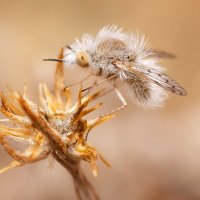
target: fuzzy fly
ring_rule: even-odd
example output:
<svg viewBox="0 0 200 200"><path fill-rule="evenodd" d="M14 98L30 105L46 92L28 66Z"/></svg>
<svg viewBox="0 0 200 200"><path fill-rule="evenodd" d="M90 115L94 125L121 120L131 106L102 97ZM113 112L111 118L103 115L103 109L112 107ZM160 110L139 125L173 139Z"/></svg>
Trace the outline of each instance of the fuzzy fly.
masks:
<svg viewBox="0 0 200 200"><path fill-rule="evenodd" d="M95 37L88 34L84 34L81 40L77 40L72 44L65 47L63 59L59 60L53 59L44 59L47 60L51 60L64 62L68 65L75 64L83 68L87 68L90 74L87 78L92 75L105 78L103 80L95 85L98 85L108 80L113 80L114 84L114 89L124 105L118 109L120 109L126 106L126 102L118 89L117 80L121 81L122 85L126 85L138 104L148 108L161 107L167 96L166 90L178 95L185 96L187 93L185 89L169 76L164 73L164 69L158 64L158 58L167 57L173 57L173 55L163 52L154 50L147 48L144 36L140 36L139 34L125 33L120 29L115 26L110 27L105 27L99 31Z"/></svg>

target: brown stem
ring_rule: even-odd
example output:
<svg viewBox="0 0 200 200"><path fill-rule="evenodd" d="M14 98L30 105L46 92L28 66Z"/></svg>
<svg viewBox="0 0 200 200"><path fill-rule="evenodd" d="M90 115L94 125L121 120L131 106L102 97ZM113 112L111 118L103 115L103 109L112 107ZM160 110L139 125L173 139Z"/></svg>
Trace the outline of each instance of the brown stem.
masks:
<svg viewBox="0 0 200 200"><path fill-rule="evenodd" d="M81 168L80 165L79 166L76 173L72 174L74 181L74 183L77 195L80 200L98 200L100 199L94 188L90 182L89 182Z"/></svg>
<svg viewBox="0 0 200 200"><path fill-rule="evenodd" d="M75 189L77 196L78 200L100 200L99 196L92 185L86 177L84 173L81 168L79 160L74 160L70 158L64 159L63 160L60 156L58 157L55 153L54 155L55 159L64 167L69 171L73 178Z"/></svg>

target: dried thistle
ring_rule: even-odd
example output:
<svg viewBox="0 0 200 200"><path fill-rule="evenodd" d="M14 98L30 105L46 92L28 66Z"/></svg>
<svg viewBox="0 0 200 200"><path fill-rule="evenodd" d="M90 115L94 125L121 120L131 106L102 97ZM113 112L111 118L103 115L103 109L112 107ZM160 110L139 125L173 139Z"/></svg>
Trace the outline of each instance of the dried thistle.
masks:
<svg viewBox="0 0 200 200"><path fill-rule="evenodd" d="M0 142L5 150L14 160L14 161L0 171L2 173L12 168L39 161L44 159L51 155L64 167L70 172L74 180L76 192L79 199L89 200L92 199L99 199L99 198L94 189L83 173L80 167L80 161L83 160L90 163L94 176L97 176L97 170L96 161L100 159L105 165L110 166L109 164L96 149L87 143L87 136L90 130L103 122L108 120L114 116L114 113L103 115L92 120L86 120L84 117L89 113L93 112L101 106L101 102L94 106L88 107L89 104L95 99L100 96L102 92L97 92L93 94L84 96L82 94L82 88L80 88L77 102L72 103L70 89L63 90L64 86L64 76L62 63L58 63L55 74L54 89L54 94L51 93L45 83L40 84L39 89L39 94L40 106L38 106L28 98L26 88L23 95L13 91L10 89L7 95L3 93L0 94L1 104L0 112L7 118L0 121L7 121L12 125L8 126L0 124ZM22 153L11 147L5 139L7 136L15 140L20 140L29 144L29 147ZM59 58L62 58L62 51Z"/></svg>

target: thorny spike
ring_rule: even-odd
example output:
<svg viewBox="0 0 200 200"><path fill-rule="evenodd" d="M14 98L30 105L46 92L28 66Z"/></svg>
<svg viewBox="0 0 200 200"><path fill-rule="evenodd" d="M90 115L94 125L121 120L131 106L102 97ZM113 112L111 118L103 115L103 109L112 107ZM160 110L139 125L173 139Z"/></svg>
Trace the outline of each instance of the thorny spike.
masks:
<svg viewBox="0 0 200 200"><path fill-rule="evenodd" d="M90 130L95 127L101 124L102 123L107 121L116 116L116 114L108 115L110 114L103 116L102 116L92 120L88 121L88 130Z"/></svg>
<svg viewBox="0 0 200 200"><path fill-rule="evenodd" d="M52 113L50 109L47 104L46 98L44 98L43 85L44 84L39 84L39 99L40 103L43 108L44 112L47 113L51 114Z"/></svg>
<svg viewBox="0 0 200 200"><path fill-rule="evenodd" d="M46 100L47 107L50 108L51 112L49 113L55 113L56 111L57 106L58 108L57 102L54 97L50 92L46 85L46 84L41 85L43 86L44 95Z"/></svg>
<svg viewBox="0 0 200 200"><path fill-rule="evenodd" d="M83 110L80 116L81 117L82 117L88 114L101 107L102 105L102 103L100 103L86 110Z"/></svg>
<svg viewBox="0 0 200 200"><path fill-rule="evenodd" d="M0 93L1 103L2 103L1 108L4 109L9 112L15 114L8 104L6 98L3 93L3 92Z"/></svg>
<svg viewBox="0 0 200 200"><path fill-rule="evenodd" d="M0 124L0 126L1 134L10 136L22 138L26 139L31 138L29 137L33 134L32 133L31 131L24 128L19 128L15 127L15 128L8 127L2 124Z"/></svg>
<svg viewBox="0 0 200 200"><path fill-rule="evenodd" d="M36 138L35 143L35 144L30 147L27 149L26 149L24 153L20 153L16 151L4 140L4 136L2 135L0 135L0 142L3 147L8 154L14 159L20 163L22 165L27 164L25 163L30 163L38 161L43 159L46 158L49 153L49 150L47 150L44 148L41 152L41 150L40 146L44 144L41 142ZM43 139L42 136L41 134L40 139Z"/></svg>
<svg viewBox="0 0 200 200"><path fill-rule="evenodd" d="M2 97L2 99L4 98L5 100L5 104L7 104L7 108L8 106L7 110L4 104L4 108L8 111L18 115L24 116L25 112L24 114L23 110L18 107L19 104L18 99L19 94L15 92L16 93L12 92L14 93L10 93L6 96ZM15 99L15 101L12 101L12 99ZM2 101L2 105L3 107L3 103Z"/></svg>
<svg viewBox="0 0 200 200"><path fill-rule="evenodd" d="M22 164L26 163L25 162L25 157L21 154L16 151L4 140L4 137L1 133L0 138L0 142L6 152L15 160Z"/></svg>
<svg viewBox="0 0 200 200"><path fill-rule="evenodd" d="M9 122L9 119L0 119L0 122Z"/></svg>
<svg viewBox="0 0 200 200"><path fill-rule="evenodd" d="M78 104L77 105L77 109L75 113L74 114L76 117L76 121L80 120L80 118L81 118L88 113L93 111L94 110L95 110L103 104L101 102L99 105L95 105L98 107L94 107L90 109L92 110L86 110L85 112L84 108L86 108L88 106L89 102L90 102L100 95L100 92L97 92L95 93L89 97L87 98L83 98L82 102L80 98L81 94L79 97L80 100ZM81 89L82 91L82 87L81 86L80 91L79 95L81 93L82 95Z"/></svg>
<svg viewBox="0 0 200 200"><path fill-rule="evenodd" d="M66 101L64 105L65 110L68 110L70 107L72 102L70 101L72 101L71 97L71 93L69 88L68 88L66 89L65 89L63 93L64 93L63 96L65 97Z"/></svg>
<svg viewBox="0 0 200 200"><path fill-rule="evenodd" d="M54 93L57 100L62 101L62 94L64 86L64 71L62 63L58 62L56 68L54 80ZM63 50L65 49L61 48L60 53L58 57L59 59L63 59Z"/></svg>
<svg viewBox="0 0 200 200"><path fill-rule="evenodd" d="M30 121L28 118L29 117L24 116L24 117L16 115L15 115L12 113L11 113L4 109L0 108L0 112L4 114L4 115L10 119L10 122L11 120L14 124L16 123L20 125L27 126L25 127L29 127L31 126Z"/></svg>
<svg viewBox="0 0 200 200"><path fill-rule="evenodd" d="M81 107L81 103L82 95L82 84L80 84L80 87L78 95L78 105L77 105L79 109Z"/></svg>
<svg viewBox="0 0 200 200"><path fill-rule="evenodd" d="M4 173L5 172L16 167L22 166L22 164L21 163L17 161L14 161L12 162L7 166L0 170L0 174Z"/></svg>
<svg viewBox="0 0 200 200"><path fill-rule="evenodd" d="M62 142L61 138L48 124L45 120L40 114L36 114L33 112L32 111L24 99L23 100L22 96L20 101L22 106L24 110L30 118L32 122L33 126L43 133L49 140L53 142L53 146L56 143L58 143L58 145L61 149L65 149L65 147Z"/></svg>

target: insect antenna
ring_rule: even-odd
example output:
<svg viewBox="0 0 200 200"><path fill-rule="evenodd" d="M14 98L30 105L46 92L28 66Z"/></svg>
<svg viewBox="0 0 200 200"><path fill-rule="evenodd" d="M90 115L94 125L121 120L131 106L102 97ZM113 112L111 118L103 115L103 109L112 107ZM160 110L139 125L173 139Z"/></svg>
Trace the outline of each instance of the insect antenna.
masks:
<svg viewBox="0 0 200 200"><path fill-rule="evenodd" d="M65 62L65 61L61 59L56 59L50 58L48 59L43 59L43 61L54 61L61 62Z"/></svg>

